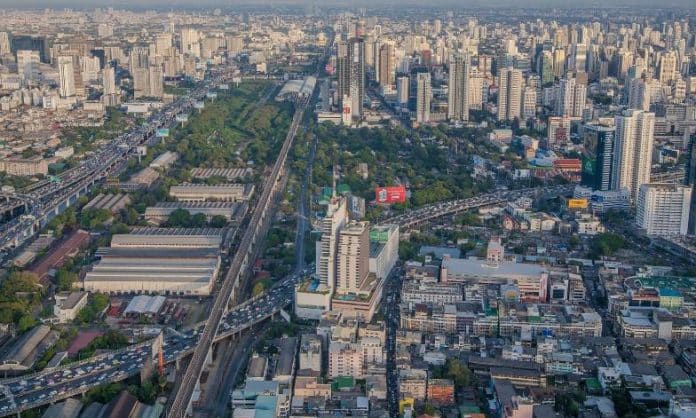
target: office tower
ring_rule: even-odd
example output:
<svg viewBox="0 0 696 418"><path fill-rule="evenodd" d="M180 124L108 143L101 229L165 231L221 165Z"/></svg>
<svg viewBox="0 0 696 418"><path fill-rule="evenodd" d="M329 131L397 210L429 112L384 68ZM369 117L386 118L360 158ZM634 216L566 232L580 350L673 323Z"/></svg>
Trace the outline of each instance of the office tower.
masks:
<svg viewBox="0 0 696 418"><path fill-rule="evenodd" d="M522 108L521 110L523 119L527 119L534 118L536 114L537 95L537 91L535 87L528 86L523 89L522 100Z"/></svg>
<svg viewBox="0 0 696 418"><path fill-rule="evenodd" d="M584 152L582 156L582 184L592 188L593 190L608 191L611 187L611 174L614 151L614 144L616 131L614 127L610 127L599 125L584 125Z"/></svg>
<svg viewBox="0 0 696 418"><path fill-rule="evenodd" d="M409 93L409 85L410 81L408 76L399 76L397 79L397 100L398 104L402 107L406 107L408 105Z"/></svg>
<svg viewBox="0 0 696 418"><path fill-rule="evenodd" d="M554 111L555 115L560 116L580 117L582 114L586 100L586 85L578 82L576 78L572 77L561 79L555 100L555 107Z"/></svg>
<svg viewBox="0 0 696 418"><path fill-rule="evenodd" d="M38 81L39 75L39 70L40 56L38 51L28 50L17 51L17 61L18 73L21 81L25 85Z"/></svg>
<svg viewBox="0 0 696 418"><path fill-rule="evenodd" d="M369 227L367 222L362 222L350 221L339 233L337 261L337 276L336 293L358 293L369 272Z"/></svg>
<svg viewBox="0 0 696 418"><path fill-rule="evenodd" d="M73 60L72 56L60 56L57 61L59 74L59 93L62 98L76 96L75 82L75 78Z"/></svg>
<svg viewBox="0 0 696 418"><path fill-rule="evenodd" d="M350 97L350 70L348 54L348 44L342 41L337 42L336 65L337 87L337 94L341 110L344 106L343 99L346 97Z"/></svg>
<svg viewBox="0 0 696 418"><path fill-rule="evenodd" d="M164 94L164 88L163 81L164 77L163 73L162 66L158 65L151 65L149 68L149 92L148 96L161 98Z"/></svg>
<svg viewBox="0 0 696 418"><path fill-rule="evenodd" d="M538 69L537 71L541 78L542 85L552 84L555 78L553 63L553 56L551 52L545 50L541 52L538 62Z"/></svg>
<svg viewBox="0 0 696 418"><path fill-rule="evenodd" d="M628 107L632 109L637 109L645 111L649 111L651 99L651 86L649 82L639 78L635 78L627 80L628 96Z"/></svg>
<svg viewBox="0 0 696 418"><path fill-rule="evenodd" d="M134 98L144 97L149 96L150 92L150 73L149 68L137 68L133 73L133 78Z"/></svg>
<svg viewBox="0 0 696 418"><path fill-rule="evenodd" d="M200 57L200 34L198 30L193 28L181 28L181 53L185 55L190 55L196 57Z"/></svg>
<svg viewBox="0 0 696 418"><path fill-rule="evenodd" d="M523 82L522 71L508 67L499 70L498 81L498 108L497 110L498 120L510 120L521 117L521 113L520 109L521 105L522 85Z"/></svg>
<svg viewBox="0 0 696 418"><path fill-rule="evenodd" d="M378 70L376 73L378 76L378 83L384 86L394 85L395 80L395 49L393 44L383 44L379 50Z"/></svg>
<svg viewBox="0 0 696 418"><path fill-rule="evenodd" d="M685 175L684 184L692 189L692 193L691 197L689 222L687 231L689 235L696 235L696 133L691 135L687 151L685 166Z"/></svg>
<svg viewBox="0 0 696 418"><path fill-rule="evenodd" d="M664 85L668 84L675 79L675 74L677 67L677 54L673 51L669 51L671 52L666 53L661 56L659 68L659 81Z"/></svg>
<svg viewBox="0 0 696 418"><path fill-rule="evenodd" d="M348 212L346 208L346 199L342 197L337 197L333 196L327 207L327 212L321 223L322 235L316 246L316 275L319 282L327 287L332 295L336 285L336 259L338 248L338 242L339 232L348 220Z"/></svg>
<svg viewBox="0 0 696 418"><path fill-rule="evenodd" d="M442 23L441 19L435 19L433 25L433 31L435 35L436 35L442 32Z"/></svg>
<svg viewBox="0 0 696 418"><path fill-rule="evenodd" d="M361 38L353 38L349 41L348 50L348 55L350 70L350 90L349 94L352 101L352 109L353 117L360 118L363 113L363 104L365 81L365 41Z"/></svg>
<svg viewBox="0 0 696 418"><path fill-rule="evenodd" d="M10 54L11 52L11 47L8 32L0 32L0 55Z"/></svg>
<svg viewBox="0 0 696 418"><path fill-rule="evenodd" d="M612 190L618 190L624 188L628 189L632 200L636 199L641 185L650 182L655 117L654 113L631 109L624 112L615 118L616 134L614 149L614 159L612 165Z"/></svg>
<svg viewBox="0 0 696 418"><path fill-rule="evenodd" d="M676 184L649 184L640 185L636 206L636 224L650 236L667 236L686 235L688 224L692 189L688 186Z"/></svg>
<svg viewBox="0 0 696 418"><path fill-rule="evenodd" d="M459 121L469 121L469 85L470 59L468 54L455 54L450 57L448 92L448 119Z"/></svg>
<svg viewBox="0 0 696 418"><path fill-rule="evenodd" d="M428 123L430 120L431 92L431 78L430 73L418 73L416 83L417 96L416 99L416 121L419 123Z"/></svg>

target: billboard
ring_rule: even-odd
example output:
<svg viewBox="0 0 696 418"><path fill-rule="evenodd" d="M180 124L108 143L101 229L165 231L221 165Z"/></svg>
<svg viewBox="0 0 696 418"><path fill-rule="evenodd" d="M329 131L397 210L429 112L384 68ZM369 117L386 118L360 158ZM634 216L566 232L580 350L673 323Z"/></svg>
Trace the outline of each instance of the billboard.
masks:
<svg viewBox="0 0 696 418"><path fill-rule="evenodd" d="M168 137L170 132L169 129L165 128L158 128L156 132L157 137L164 138Z"/></svg>
<svg viewBox="0 0 696 418"><path fill-rule="evenodd" d="M404 186L390 186L386 187L379 187L375 189L375 199L376 203L381 204L405 203L406 199L406 190Z"/></svg>
<svg viewBox="0 0 696 418"><path fill-rule="evenodd" d="M586 209L588 206L588 200L586 199L569 199L568 202L568 208L571 209Z"/></svg>

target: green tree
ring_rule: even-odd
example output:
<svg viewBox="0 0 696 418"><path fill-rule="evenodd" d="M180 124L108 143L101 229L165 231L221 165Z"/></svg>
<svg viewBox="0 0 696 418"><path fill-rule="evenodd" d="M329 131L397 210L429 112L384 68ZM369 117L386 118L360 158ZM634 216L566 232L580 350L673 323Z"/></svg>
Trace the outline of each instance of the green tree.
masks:
<svg viewBox="0 0 696 418"><path fill-rule="evenodd" d="M72 289L74 283L77 281L78 277L76 273L70 271L65 268L60 268L56 274L56 282L58 287L60 291L67 291Z"/></svg>
<svg viewBox="0 0 696 418"><path fill-rule="evenodd" d="M214 228L220 228L224 227L227 223L227 218L221 215L214 215L211 219L209 223L210 226Z"/></svg>

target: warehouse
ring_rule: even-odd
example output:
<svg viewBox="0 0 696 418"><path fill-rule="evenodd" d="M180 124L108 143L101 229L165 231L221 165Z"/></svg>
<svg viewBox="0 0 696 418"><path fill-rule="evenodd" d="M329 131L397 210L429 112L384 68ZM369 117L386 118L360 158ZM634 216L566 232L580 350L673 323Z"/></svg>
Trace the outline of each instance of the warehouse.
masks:
<svg viewBox="0 0 696 418"><path fill-rule="evenodd" d="M254 190L254 186L250 184L229 183L216 185L195 184L191 183L186 183L170 187L169 195L180 201L192 202L215 201L236 202L249 200Z"/></svg>
<svg viewBox="0 0 696 418"><path fill-rule="evenodd" d="M249 177L253 175L253 170L250 168L194 168L190 170L192 178L197 179L207 179L213 177L221 177L231 182Z"/></svg>
<svg viewBox="0 0 696 418"><path fill-rule="evenodd" d="M241 221L247 212L248 206L248 202L159 202L154 205L146 208L144 216L150 222L157 224L167 221L172 212L178 209L182 209L188 211L191 215L204 214L209 222L213 216L223 216L228 221Z"/></svg>
<svg viewBox="0 0 696 418"><path fill-rule="evenodd" d="M113 237L111 247L100 249L97 253L101 260L86 274L83 285L86 291L122 294L136 293L141 294L190 295L209 295L220 267L220 248L223 230L210 228L201 229L185 228L164 229L160 228L135 228L131 234L118 234Z"/></svg>

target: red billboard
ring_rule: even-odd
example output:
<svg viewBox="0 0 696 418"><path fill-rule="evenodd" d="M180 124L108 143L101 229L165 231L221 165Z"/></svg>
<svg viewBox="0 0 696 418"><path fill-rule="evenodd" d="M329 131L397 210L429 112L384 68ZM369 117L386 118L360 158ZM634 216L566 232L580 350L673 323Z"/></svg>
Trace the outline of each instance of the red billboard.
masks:
<svg viewBox="0 0 696 418"><path fill-rule="evenodd" d="M387 187L380 187L375 189L375 199L376 203L381 204L404 203L406 200L406 190L404 186L391 186Z"/></svg>

